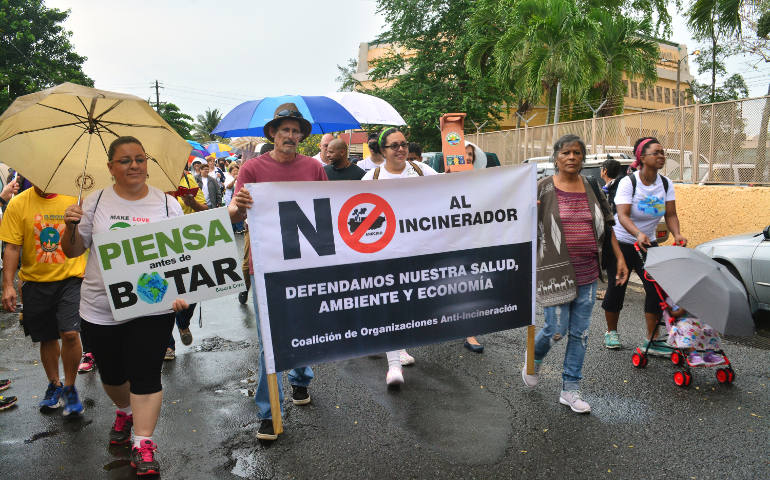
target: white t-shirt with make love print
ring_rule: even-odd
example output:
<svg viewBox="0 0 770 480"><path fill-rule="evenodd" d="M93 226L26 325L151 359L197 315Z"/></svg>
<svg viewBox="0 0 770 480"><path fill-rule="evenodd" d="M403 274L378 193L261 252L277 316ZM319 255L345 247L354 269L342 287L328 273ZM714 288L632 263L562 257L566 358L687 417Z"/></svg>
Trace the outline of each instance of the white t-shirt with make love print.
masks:
<svg viewBox="0 0 770 480"><path fill-rule="evenodd" d="M651 185L644 185L640 179L638 171L633 173L637 181L636 190L632 199L633 186L629 177L621 178L614 200L616 205L631 204L630 218L636 227L654 241L655 237L656 226L660 219L666 212L666 202L675 200L674 185L668 177L668 191L664 190L662 176L658 175L655 182ZM636 238L628 232L620 223L616 213L614 231L619 242L631 244L636 243Z"/></svg>
<svg viewBox="0 0 770 480"><path fill-rule="evenodd" d="M182 209L178 201L153 187L149 187L149 192L144 198L133 201L120 198L111 186L104 189L102 195L97 191L87 197L82 206L83 214L77 231L82 236L85 248L91 248L93 234L102 233L121 228L125 228L140 224L151 223L183 215ZM131 320L118 321L114 320L96 254L89 254L84 277L81 287L80 316L88 322L103 325L117 325ZM160 312L156 315L171 313L170 309L165 312Z"/></svg>

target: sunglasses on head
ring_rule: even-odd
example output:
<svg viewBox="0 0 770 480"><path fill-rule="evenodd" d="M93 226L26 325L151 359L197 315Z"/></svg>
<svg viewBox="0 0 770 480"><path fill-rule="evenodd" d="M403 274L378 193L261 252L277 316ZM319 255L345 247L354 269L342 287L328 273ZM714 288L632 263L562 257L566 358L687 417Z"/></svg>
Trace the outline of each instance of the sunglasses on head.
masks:
<svg viewBox="0 0 770 480"><path fill-rule="evenodd" d="M303 118L303 116L300 112L292 110L286 109L280 111L275 114L276 117L286 117Z"/></svg>

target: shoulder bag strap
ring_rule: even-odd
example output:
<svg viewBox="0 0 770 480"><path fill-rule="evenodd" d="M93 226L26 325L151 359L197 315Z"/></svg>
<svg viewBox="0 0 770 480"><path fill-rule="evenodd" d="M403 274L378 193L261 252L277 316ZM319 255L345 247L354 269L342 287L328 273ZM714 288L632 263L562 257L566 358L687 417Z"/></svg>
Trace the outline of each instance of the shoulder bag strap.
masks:
<svg viewBox="0 0 770 480"><path fill-rule="evenodd" d="M417 172L418 176L423 176L423 173L421 169L412 161L408 161L408 162L413 168L416 172Z"/></svg>

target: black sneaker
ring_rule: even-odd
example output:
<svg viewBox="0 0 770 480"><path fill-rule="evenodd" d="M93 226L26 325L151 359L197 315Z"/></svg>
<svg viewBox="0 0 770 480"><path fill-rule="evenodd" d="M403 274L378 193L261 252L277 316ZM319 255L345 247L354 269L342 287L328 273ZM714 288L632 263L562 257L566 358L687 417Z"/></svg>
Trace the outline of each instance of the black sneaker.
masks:
<svg viewBox="0 0 770 480"><path fill-rule="evenodd" d="M0 379L0 391L4 390L10 387L11 383L11 380L9 379Z"/></svg>
<svg viewBox="0 0 770 480"><path fill-rule="evenodd" d="M154 475L158 475L160 472L159 463L154 457L154 453L157 448L156 444L150 440L142 440L140 447L132 447L130 465L137 470L136 471L137 476Z"/></svg>
<svg viewBox="0 0 770 480"><path fill-rule="evenodd" d="M248 297L248 291L242 291L244 292L240 292L238 295L239 302L243 305L244 305L247 303Z"/></svg>
<svg viewBox="0 0 770 480"><path fill-rule="evenodd" d="M13 407L17 402L17 397L13 396L6 397L2 396L0 396L0 411Z"/></svg>
<svg viewBox="0 0 770 480"><path fill-rule="evenodd" d="M188 345L192 344L193 340L193 337L191 332L189 328L185 328L187 329L179 329L179 332L181 340L184 345Z"/></svg>
<svg viewBox="0 0 770 480"><path fill-rule="evenodd" d="M311 401L310 397L307 391L307 387L301 386L291 385L292 389L292 400L295 405L305 405L310 403Z"/></svg>
<svg viewBox="0 0 770 480"><path fill-rule="evenodd" d="M262 440L273 441L277 440L278 436L274 432L273 426L272 419L262 419L260 425L257 435L257 439Z"/></svg>
<svg viewBox="0 0 770 480"><path fill-rule="evenodd" d="M114 423L109 435L110 445L122 445L128 443L131 439L131 431L133 424L133 419L132 415L128 415L120 411L117 411Z"/></svg>

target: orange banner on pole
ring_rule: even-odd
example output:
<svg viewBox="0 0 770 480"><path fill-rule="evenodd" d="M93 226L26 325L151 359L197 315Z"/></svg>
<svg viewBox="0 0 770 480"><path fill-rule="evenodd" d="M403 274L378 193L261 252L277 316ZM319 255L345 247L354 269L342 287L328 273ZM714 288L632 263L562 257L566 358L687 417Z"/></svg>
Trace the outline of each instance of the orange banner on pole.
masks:
<svg viewBox="0 0 770 480"><path fill-rule="evenodd" d="M444 160L445 172L454 172L472 169L473 165L466 162L465 156L464 123L465 113L446 113L440 119L440 125L442 140L442 149Z"/></svg>

